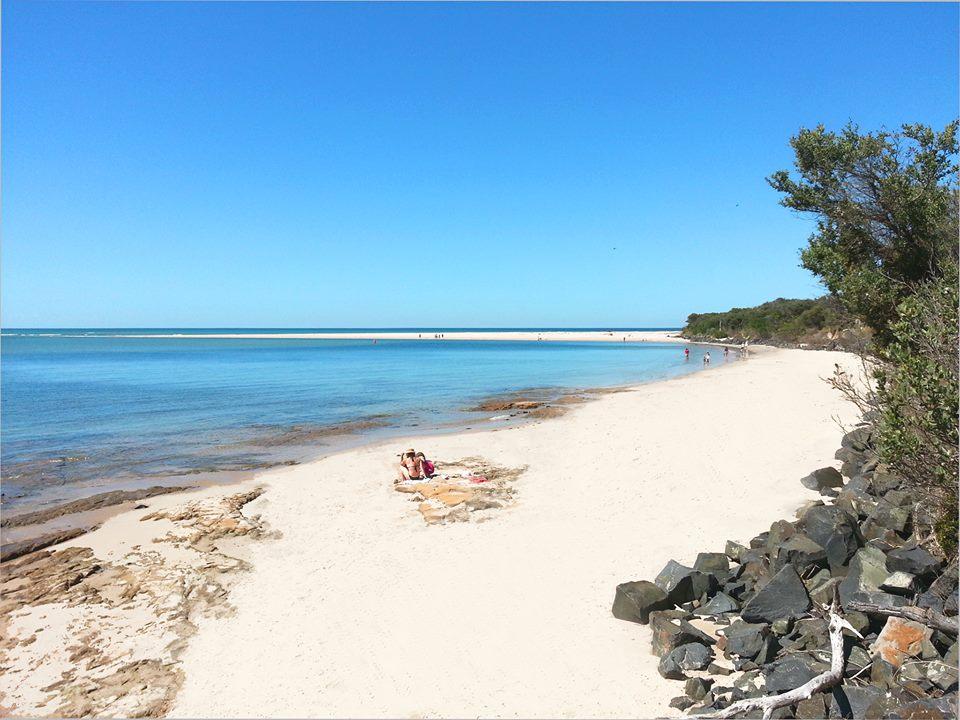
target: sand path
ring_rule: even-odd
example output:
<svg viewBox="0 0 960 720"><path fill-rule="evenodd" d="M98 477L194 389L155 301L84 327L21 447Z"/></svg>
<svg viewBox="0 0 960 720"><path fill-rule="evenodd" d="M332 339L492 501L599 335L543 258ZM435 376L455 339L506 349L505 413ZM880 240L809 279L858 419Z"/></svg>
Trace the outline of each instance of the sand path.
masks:
<svg viewBox="0 0 960 720"><path fill-rule="evenodd" d="M722 550L726 538L745 540L813 496L797 482L802 475L831 461L842 431L832 417L853 421L852 411L823 381L837 363L852 365L850 357L839 353L768 350L746 361L604 397L574 409L565 417L516 429L409 440L355 450L270 475L269 491L247 507L284 535L249 548L254 570L230 594L238 612L229 619L203 620L183 660L186 680L171 714L186 717L260 716L333 717L423 716L586 717L662 716L681 685L659 678L645 627L615 620L609 613L616 583L654 576L669 558L690 562L700 550ZM530 466L516 482L518 502L485 522L426 527L409 498L391 490L391 453L407 445L421 446L441 461L479 455L507 467Z"/></svg>

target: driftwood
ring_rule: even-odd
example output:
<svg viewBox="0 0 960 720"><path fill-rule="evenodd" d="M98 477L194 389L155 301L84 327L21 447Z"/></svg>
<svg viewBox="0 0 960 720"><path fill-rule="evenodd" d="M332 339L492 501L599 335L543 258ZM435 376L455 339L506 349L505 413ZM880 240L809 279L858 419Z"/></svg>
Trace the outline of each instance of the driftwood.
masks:
<svg viewBox="0 0 960 720"><path fill-rule="evenodd" d="M829 611L829 632L831 647L831 666L829 670L813 678L806 683L794 689L778 695L745 699L734 703L728 707L714 714L700 717L720 719L731 718L741 713L762 709L764 719L770 718L774 710L809 698L816 694L832 687L842 681L845 663L843 648L842 630L847 629L860 637L859 633L845 620L838 614L836 602Z"/></svg>
<svg viewBox="0 0 960 720"><path fill-rule="evenodd" d="M847 602L847 609L872 614L887 616L895 616L917 622L955 637L958 635L958 625L957 618L950 618L930 608L923 608L914 606L892 607L879 605L874 603L851 600Z"/></svg>

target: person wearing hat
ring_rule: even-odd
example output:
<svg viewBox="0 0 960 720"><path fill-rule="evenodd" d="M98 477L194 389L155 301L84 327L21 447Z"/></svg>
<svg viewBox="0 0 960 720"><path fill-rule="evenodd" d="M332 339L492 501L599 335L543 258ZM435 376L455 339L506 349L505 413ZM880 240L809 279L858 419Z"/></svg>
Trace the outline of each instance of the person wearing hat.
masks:
<svg viewBox="0 0 960 720"><path fill-rule="evenodd" d="M401 482L418 479L425 479L426 477L420 458L416 454L412 447L400 455L400 461L397 478L396 482Z"/></svg>

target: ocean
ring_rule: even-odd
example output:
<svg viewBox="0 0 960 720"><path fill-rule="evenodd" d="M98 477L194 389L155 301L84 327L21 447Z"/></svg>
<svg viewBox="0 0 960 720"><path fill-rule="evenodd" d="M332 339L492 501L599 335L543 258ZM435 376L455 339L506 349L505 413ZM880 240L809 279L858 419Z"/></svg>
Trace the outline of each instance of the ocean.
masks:
<svg viewBox="0 0 960 720"><path fill-rule="evenodd" d="M704 347L691 346L691 360L685 361L681 345L648 343L472 341L432 340L434 333L455 332L456 328L406 329L424 334L424 340L217 339L202 336L223 333L367 332L383 330L218 329L30 330L4 329L1 345L0 467L4 510L32 509L113 489L162 484L187 484L225 472L241 472L304 459L379 437L494 425L504 418L467 409L487 398L523 391L548 396L572 390L616 386L674 377L700 369ZM148 337L171 334L194 335L188 338Z"/></svg>

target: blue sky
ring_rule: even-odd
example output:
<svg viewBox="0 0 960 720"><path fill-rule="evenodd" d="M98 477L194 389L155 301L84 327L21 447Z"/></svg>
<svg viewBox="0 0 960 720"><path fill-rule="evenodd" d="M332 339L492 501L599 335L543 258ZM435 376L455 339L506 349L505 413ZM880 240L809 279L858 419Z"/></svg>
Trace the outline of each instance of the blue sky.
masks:
<svg viewBox="0 0 960 720"><path fill-rule="evenodd" d="M814 279L798 266L798 253L813 225L779 206L764 177L791 164L788 140L801 126L854 122L871 129L916 121L942 126L957 115L958 4L400 4L28 2L7 0L3 20L3 214L2 319L5 326L641 326L682 324L687 314L821 293Z"/></svg>

